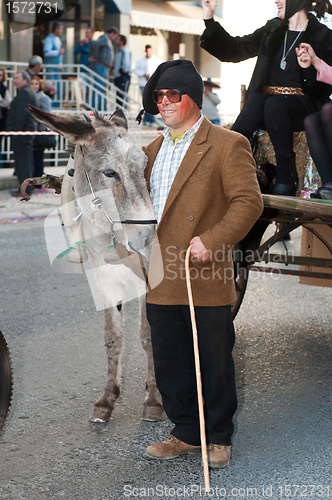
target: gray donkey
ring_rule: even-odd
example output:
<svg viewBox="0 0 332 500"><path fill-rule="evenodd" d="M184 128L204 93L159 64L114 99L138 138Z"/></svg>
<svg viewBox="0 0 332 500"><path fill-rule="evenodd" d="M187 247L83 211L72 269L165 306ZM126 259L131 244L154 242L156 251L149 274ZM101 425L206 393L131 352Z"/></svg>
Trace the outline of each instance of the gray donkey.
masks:
<svg viewBox="0 0 332 500"><path fill-rule="evenodd" d="M86 117L86 121L45 112L29 105L28 110L35 118L63 136L71 143L75 144L73 168L67 169L62 186L63 191L71 193L72 197L68 196L61 199L67 203L62 207L64 224L74 231L70 240L73 250L67 255L69 261L83 262L89 280L91 289L97 289L97 295L104 311L105 343L108 367L106 384L102 396L96 401L90 420L97 422L108 421L120 392L121 357L123 349L125 302L135 297L140 297L141 320L140 327L140 337L143 348L147 355L147 378L143 414L143 420L157 421L161 419L163 410L161 399L155 380L150 332L145 311L145 301L147 270L146 260L155 242L155 218L144 175L144 171L147 159L142 150L128 134L128 123L122 111L118 109L108 121L96 113L92 120ZM69 183L73 183L73 190L68 188ZM73 214L78 214L73 223Z"/></svg>

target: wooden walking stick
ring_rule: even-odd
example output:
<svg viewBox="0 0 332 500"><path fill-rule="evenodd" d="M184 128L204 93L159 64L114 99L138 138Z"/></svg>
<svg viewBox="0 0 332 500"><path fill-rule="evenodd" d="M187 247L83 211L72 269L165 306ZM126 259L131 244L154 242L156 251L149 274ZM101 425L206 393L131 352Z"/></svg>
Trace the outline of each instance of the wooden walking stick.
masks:
<svg viewBox="0 0 332 500"><path fill-rule="evenodd" d="M185 262L186 280L189 302L191 319L193 334L194 353L195 361L196 378L198 399L199 414L200 434L202 453L205 489L208 493L210 490L210 483L208 463L207 447L206 442L205 423L203 401L202 388L200 364L197 329L191 284L190 277L189 261L192 244L187 249Z"/></svg>

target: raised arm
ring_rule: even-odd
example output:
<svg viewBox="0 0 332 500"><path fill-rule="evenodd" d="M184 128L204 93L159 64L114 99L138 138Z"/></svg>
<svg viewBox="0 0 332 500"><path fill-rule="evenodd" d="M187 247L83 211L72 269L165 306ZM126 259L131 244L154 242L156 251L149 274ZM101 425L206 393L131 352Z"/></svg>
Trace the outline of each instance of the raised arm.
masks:
<svg viewBox="0 0 332 500"><path fill-rule="evenodd" d="M224 62L239 62L257 56L264 33L266 33L265 26L248 35L242 36L232 36L217 22L212 18L204 19L206 28L200 38L200 46L215 57ZM207 15L213 11L212 7L208 9L206 7L203 12ZM201 0L205 2L206 0Z"/></svg>
<svg viewBox="0 0 332 500"><path fill-rule="evenodd" d="M203 13L203 20L208 19L212 19L214 16L215 10L217 6L217 2L214 0L201 0L202 7Z"/></svg>

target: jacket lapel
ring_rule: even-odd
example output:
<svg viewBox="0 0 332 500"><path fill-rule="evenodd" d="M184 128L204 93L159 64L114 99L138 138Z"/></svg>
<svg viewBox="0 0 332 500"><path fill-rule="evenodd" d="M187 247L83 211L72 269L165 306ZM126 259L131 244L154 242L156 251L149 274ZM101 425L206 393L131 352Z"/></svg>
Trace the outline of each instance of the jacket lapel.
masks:
<svg viewBox="0 0 332 500"><path fill-rule="evenodd" d="M207 144L207 136L212 124L204 117L202 124L194 137L176 175L169 193L159 225L161 224L166 214L186 182L202 159L210 147L210 144Z"/></svg>
<svg viewBox="0 0 332 500"><path fill-rule="evenodd" d="M165 138L161 135L151 143L148 146L143 148L144 153L147 155L148 159L147 168L146 166L145 173L145 177L147 184L148 190L150 193L150 179L153 166L159 150L164 139Z"/></svg>

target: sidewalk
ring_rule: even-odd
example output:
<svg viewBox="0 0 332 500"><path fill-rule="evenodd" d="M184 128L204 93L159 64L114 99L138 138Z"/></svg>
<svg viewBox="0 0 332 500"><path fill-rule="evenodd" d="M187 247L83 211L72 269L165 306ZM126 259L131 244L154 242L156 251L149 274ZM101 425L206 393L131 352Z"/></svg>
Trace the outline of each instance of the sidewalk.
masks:
<svg viewBox="0 0 332 500"><path fill-rule="evenodd" d="M29 202L20 201L21 197L12 197L10 190L18 190L18 182L16 176L13 175L13 168L0 169L0 223L11 222L18 222L29 219L43 218L49 215L52 211L57 209L61 204L61 196L55 194L54 190L48 189L40 193L35 189ZM57 176L64 174L65 167L48 167L45 172Z"/></svg>
<svg viewBox="0 0 332 500"><path fill-rule="evenodd" d="M17 177L13 175L14 168L0 168L0 190L14 189L18 189L19 185L18 182ZM51 167L45 166L45 173L51 174L57 176L63 175L65 170L65 166L61 167Z"/></svg>

